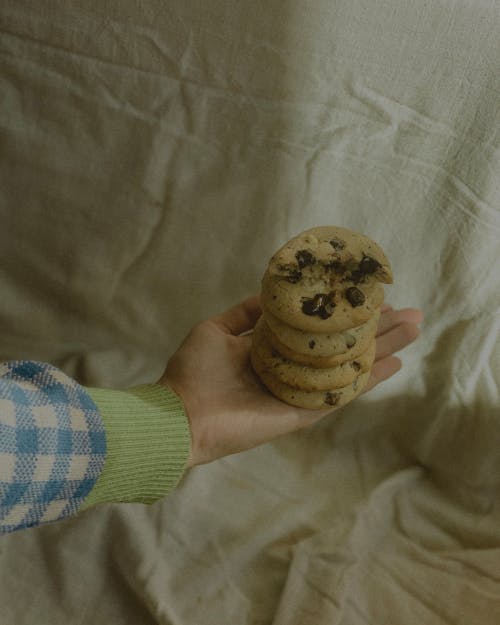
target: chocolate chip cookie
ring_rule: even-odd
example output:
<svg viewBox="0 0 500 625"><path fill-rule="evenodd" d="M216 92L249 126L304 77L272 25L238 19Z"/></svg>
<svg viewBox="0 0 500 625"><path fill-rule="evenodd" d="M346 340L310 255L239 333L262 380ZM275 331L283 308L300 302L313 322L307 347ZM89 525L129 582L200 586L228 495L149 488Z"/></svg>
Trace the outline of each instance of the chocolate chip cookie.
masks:
<svg viewBox="0 0 500 625"><path fill-rule="evenodd" d="M310 363L314 363L314 357L330 357L345 354L354 357L367 349L368 345L375 335L380 314L378 308L368 321L358 326L336 333L313 333L294 328L282 321L267 310L263 314L265 321L276 338L284 345L295 352L312 359Z"/></svg>
<svg viewBox="0 0 500 625"><path fill-rule="evenodd" d="M375 341L373 337L365 351L356 358L330 368L317 368L300 364L281 355L269 341L265 326L265 320L261 317L255 328L253 338L254 346L253 355L254 361L260 369L265 369L283 383L298 389L306 391L326 391L347 386L355 380L360 374L370 370L375 356Z"/></svg>
<svg viewBox="0 0 500 625"><path fill-rule="evenodd" d="M340 227L325 226L311 229L293 238L272 256L262 280L261 301L264 312L253 332L251 359L254 370L268 389L277 397L292 405L309 408L341 407L360 393L368 381L375 354L375 336L384 296L383 283L392 283L392 272L385 254L377 244L364 235Z"/></svg>
<svg viewBox="0 0 500 625"><path fill-rule="evenodd" d="M273 255L262 280L262 306L279 319L291 326L309 332L322 333L339 332L366 323L383 301L384 293L381 283L392 283L392 272L386 256L379 246L364 235L340 227L325 226L311 229L293 238Z"/></svg>
<svg viewBox="0 0 500 625"><path fill-rule="evenodd" d="M303 408L313 409L330 408L333 410L340 408L351 401L362 392L368 381L370 376L370 371L361 374L351 383L347 386L326 391L305 391L286 384L280 380L268 369L263 366L261 362L256 359L252 355L252 364L258 376L272 394L283 401L291 405Z"/></svg>

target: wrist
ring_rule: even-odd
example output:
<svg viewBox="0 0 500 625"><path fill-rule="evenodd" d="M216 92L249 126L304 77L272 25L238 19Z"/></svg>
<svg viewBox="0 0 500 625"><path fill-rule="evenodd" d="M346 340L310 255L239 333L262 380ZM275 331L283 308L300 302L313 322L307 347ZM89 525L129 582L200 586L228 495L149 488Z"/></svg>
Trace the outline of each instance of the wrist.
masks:
<svg viewBox="0 0 500 625"><path fill-rule="evenodd" d="M190 430L183 404L178 396L170 389L162 385L152 384L135 387L124 391L89 388L88 392L100 410L106 433L107 451L106 460L102 474L87 498L84 507L103 502L134 502L151 503L164 496L176 486L188 465L190 450Z"/></svg>
<svg viewBox="0 0 500 625"><path fill-rule="evenodd" d="M174 376L170 377L166 372L161 379L156 384L167 389L178 398L178 400L182 406L183 412L187 421L190 432L190 443L188 455L186 462L186 470L203 463L198 458L199 454L195 454L195 429L193 426L193 415L196 414L196 403L192 393L190 393L178 383Z"/></svg>

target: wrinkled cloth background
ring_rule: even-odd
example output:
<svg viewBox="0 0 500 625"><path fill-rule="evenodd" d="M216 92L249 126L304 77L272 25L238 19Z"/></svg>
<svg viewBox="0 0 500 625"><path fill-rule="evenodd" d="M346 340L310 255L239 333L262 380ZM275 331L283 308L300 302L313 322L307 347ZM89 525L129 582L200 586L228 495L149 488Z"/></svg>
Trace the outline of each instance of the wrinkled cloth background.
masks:
<svg viewBox="0 0 500 625"><path fill-rule="evenodd" d="M311 429L189 472L174 495L154 505L104 505L63 523L4 537L0 543L0 623L22 625L151 625L387 625L487 625L500 623L500 269L500 10L495 0L442 0L435 2L348 0L196 1L2 0L0 11L0 268L1 274L0 357L47 359L84 383L119 388L155 380L192 324L257 291L268 257L291 236L314 225L339 224L367 233L384 247L395 269L395 284L385 292L393 306L421 306L427 313L420 341L403 351L404 367L397 377Z"/></svg>

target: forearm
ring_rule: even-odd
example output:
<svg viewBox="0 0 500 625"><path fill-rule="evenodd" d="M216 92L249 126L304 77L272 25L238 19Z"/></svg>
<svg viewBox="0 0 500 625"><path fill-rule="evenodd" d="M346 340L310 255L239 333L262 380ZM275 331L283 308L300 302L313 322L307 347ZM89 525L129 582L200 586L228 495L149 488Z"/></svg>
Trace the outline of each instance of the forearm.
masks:
<svg viewBox="0 0 500 625"><path fill-rule="evenodd" d="M116 501L133 501L149 503L167 494L176 484L183 473L189 452L190 438L187 420L180 400L168 389L153 384L124 391L84 388L51 365L29 361L0 362L0 534L65 518L96 503Z"/></svg>

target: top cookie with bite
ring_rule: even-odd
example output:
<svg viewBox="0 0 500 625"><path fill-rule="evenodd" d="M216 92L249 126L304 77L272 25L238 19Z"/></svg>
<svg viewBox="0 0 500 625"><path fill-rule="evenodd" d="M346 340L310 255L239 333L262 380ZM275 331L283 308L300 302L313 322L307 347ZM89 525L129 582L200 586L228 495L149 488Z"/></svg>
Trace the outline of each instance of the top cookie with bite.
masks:
<svg viewBox="0 0 500 625"><path fill-rule="evenodd" d="M297 328L318 332L338 331L366 321L383 300L383 289L379 283L391 284L393 280L391 268L387 258L380 246L365 235L338 226L322 226L305 231L290 240L274 254L263 277L262 300L263 306L285 322Z"/></svg>
<svg viewBox="0 0 500 625"><path fill-rule="evenodd" d="M290 240L275 253L269 263L269 272L273 275L279 276L293 283L315 279L321 273L328 273L330 278L336 281L349 280L355 283L366 283L373 279L383 283L392 284L393 278L389 262L381 247L367 236L348 229L335 226L320 226L305 231Z"/></svg>

